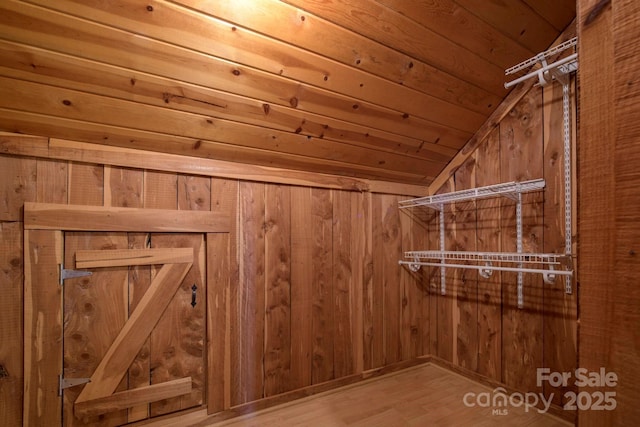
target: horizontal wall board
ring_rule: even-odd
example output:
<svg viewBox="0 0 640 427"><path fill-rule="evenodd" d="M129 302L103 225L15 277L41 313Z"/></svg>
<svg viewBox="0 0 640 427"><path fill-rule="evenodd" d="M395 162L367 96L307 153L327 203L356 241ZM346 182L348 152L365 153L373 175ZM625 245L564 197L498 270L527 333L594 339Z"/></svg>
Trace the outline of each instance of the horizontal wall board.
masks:
<svg viewBox="0 0 640 427"><path fill-rule="evenodd" d="M340 176L242 164L238 163L153 152L57 139L51 139L49 143L46 138L32 137L28 146L19 143L26 137L16 134L2 133L0 137L0 152L11 154L120 166L175 172L198 175L275 183L359 191L367 191L415 196L427 196L427 187L386 181L366 180Z"/></svg>
<svg viewBox="0 0 640 427"><path fill-rule="evenodd" d="M148 232L228 232L230 228L230 220L228 215L216 212L132 208L64 205L60 204L38 203L25 203L24 208L25 229L79 230L86 231L125 231Z"/></svg>

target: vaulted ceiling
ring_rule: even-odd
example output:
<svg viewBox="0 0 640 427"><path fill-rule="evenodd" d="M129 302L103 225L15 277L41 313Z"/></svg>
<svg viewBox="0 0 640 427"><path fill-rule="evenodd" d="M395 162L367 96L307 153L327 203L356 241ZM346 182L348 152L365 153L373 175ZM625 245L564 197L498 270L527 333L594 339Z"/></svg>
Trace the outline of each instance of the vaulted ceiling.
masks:
<svg viewBox="0 0 640 427"><path fill-rule="evenodd" d="M271 166L407 183L428 185L506 97L504 69L545 50L575 17L575 0L58 0L0 1L0 130Z"/></svg>

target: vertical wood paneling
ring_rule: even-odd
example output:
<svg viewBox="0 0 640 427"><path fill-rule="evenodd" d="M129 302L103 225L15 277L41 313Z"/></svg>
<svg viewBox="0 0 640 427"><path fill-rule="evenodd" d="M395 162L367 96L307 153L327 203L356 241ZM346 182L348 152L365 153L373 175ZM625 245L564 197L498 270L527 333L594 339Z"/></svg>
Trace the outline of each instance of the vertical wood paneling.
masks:
<svg viewBox="0 0 640 427"><path fill-rule="evenodd" d="M193 176L185 175L178 175L178 208L182 210L190 210L211 211L211 179L208 177Z"/></svg>
<svg viewBox="0 0 640 427"><path fill-rule="evenodd" d="M0 339L1 344L0 349L0 425L22 425L23 361L23 235L22 222L0 222L0 281L3 295L0 301Z"/></svg>
<svg viewBox="0 0 640 427"><path fill-rule="evenodd" d="M66 204L68 199L68 162L55 160L43 159L37 159L37 189L36 202Z"/></svg>
<svg viewBox="0 0 640 427"><path fill-rule="evenodd" d="M453 356L456 364L472 371L476 371L479 346L478 335L478 295L477 270L469 269L461 269L456 272L454 312L454 330L456 351ZM474 200L455 204L456 238L458 250L475 252L477 227L476 222L476 204ZM456 190L472 188L476 187L475 176L476 165L474 157L470 157L454 174Z"/></svg>
<svg viewBox="0 0 640 427"><path fill-rule="evenodd" d="M177 200L178 196L177 185L177 175L173 173L169 173L150 171L144 171L144 180L143 185L144 195L143 200L145 208L168 209L177 209ZM161 350L164 343L168 341L167 335L171 334L170 325L167 325L168 321L168 317L164 313L157 325L152 331L148 340L149 350L149 370L150 384L167 376L163 371L163 367L166 359L172 357L171 351L165 356ZM166 402L161 401L149 404L149 415L154 416L163 413ZM160 267L158 266L149 266L150 280L152 280ZM150 247L158 243L149 233L146 244Z"/></svg>
<svg viewBox="0 0 640 427"><path fill-rule="evenodd" d="M611 330L613 323L613 296L616 290L614 282L616 265L615 250L615 221L611 219L615 208L615 147L616 121L615 94L611 87L616 81L614 34L615 23L612 8L605 7L594 18L589 18L599 7L599 0L585 0L577 3L578 38L580 54L580 117L578 178L579 208L579 234L578 257L580 261L579 282L580 327L579 332L579 366L594 371L610 365L614 336ZM579 411L577 421L580 426L596 427L615 424L613 411Z"/></svg>
<svg viewBox="0 0 640 427"><path fill-rule="evenodd" d="M402 361L401 322L401 298L402 290L400 276L400 267L397 262L401 251L401 236L400 221L398 209L398 196L381 195L382 221L382 245L374 250L382 251L382 262L381 269L383 281L384 304L383 308L384 324L384 364L386 365Z"/></svg>
<svg viewBox="0 0 640 427"><path fill-rule="evenodd" d="M229 214L231 219L231 228L226 238L216 234L210 234L207 238L207 279L208 285L207 330L209 341L207 348L208 357L207 384L207 402L208 412L213 413L231 407L231 330L232 326L231 317L231 290L237 288L238 282L238 240L237 235L238 225L238 180L211 178L211 212L225 212ZM220 257L226 253L226 262ZM225 238L227 247L223 247Z"/></svg>
<svg viewBox="0 0 640 427"><path fill-rule="evenodd" d="M144 207L144 171L110 166L105 166L105 205L117 207ZM128 317L129 317L148 288L151 282L151 266L130 266L128 270ZM128 389L149 385L151 380L150 373L149 355L150 351L149 340L147 340L134 360L128 372ZM127 237L129 248L143 249L147 247L148 235L144 233L129 233ZM149 404L128 408L128 421L132 422L147 418L149 414Z"/></svg>
<svg viewBox="0 0 640 427"><path fill-rule="evenodd" d="M543 361L542 338L543 329L542 316L542 279L540 275L524 274L524 309L517 308L516 273L502 273L502 279L506 284L503 289L503 382L519 390L541 392L541 387L536 387L536 368L542 367ZM500 124L501 156L501 182L520 181L542 177L542 108L541 91L535 88L523 98ZM527 193L522 196L523 252L539 252L542 247L542 228L543 192ZM515 202L503 200L503 209L502 226L503 230L502 243L503 251L515 251L516 245Z"/></svg>
<svg viewBox="0 0 640 427"><path fill-rule="evenodd" d="M157 402L151 404L151 414L154 416L199 405L204 402L204 369L206 365L204 343L206 338L205 331L206 285L205 244L203 234L191 233L193 234L151 234L151 248L194 248L194 262L156 326L152 336L151 346L152 384L189 377L192 379L192 390L190 394ZM192 307L192 287L196 284L196 305Z"/></svg>
<svg viewBox="0 0 640 427"><path fill-rule="evenodd" d="M265 297L264 221L265 213L265 184L245 182L241 182L239 188L239 213L240 217L239 240L242 251L239 258L239 284L232 292L231 306L232 312L232 330L235 331L232 338L231 359L232 386L231 391L231 406L263 398L263 368Z"/></svg>
<svg viewBox="0 0 640 427"><path fill-rule="evenodd" d="M311 188L305 187L291 187L291 320L291 386L293 390L311 385L312 359L312 316L308 315L312 312L312 277L313 273L312 232L310 225L312 215Z"/></svg>
<svg viewBox="0 0 640 427"><path fill-rule="evenodd" d="M412 314L412 327L416 326L420 336L411 341L416 345L415 352L411 351L413 356L420 356L432 354L430 349L431 335L431 293L429 287L429 267L423 266L415 273L411 274L411 278L410 282L412 291L410 295L418 300L419 304L414 305L413 308L416 312ZM411 223L411 248L414 250L426 249L430 248L429 243L430 237L429 223L434 213L430 210L418 210L408 211L407 209L399 211L402 216L405 212L410 213ZM404 241L403 243L403 250L408 246Z"/></svg>
<svg viewBox="0 0 640 427"><path fill-rule="evenodd" d="M230 325L228 320L230 296L229 277L229 233L210 233L206 235L207 250L207 277L208 287L207 302L208 306L207 313L207 341L208 345L207 378L207 413L215 413L225 409L225 396L230 388L228 375L230 361L227 357L229 346Z"/></svg>
<svg viewBox="0 0 640 427"><path fill-rule="evenodd" d="M177 174L173 173L144 170L144 207L156 209L177 209Z"/></svg>
<svg viewBox="0 0 640 427"><path fill-rule="evenodd" d="M494 271L490 277L486 279L478 276L478 373L494 380L500 381L502 377L502 295L501 288L509 285L502 282L502 272ZM476 201L477 250L485 252L502 252L501 240L501 200L496 197ZM475 154L476 169L475 169L476 186L485 186L500 183L500 131L497 127L480 146Z"/></svg>
<svg viewBox="0 0 640 427"><path fill-rule="evenodd" d="M102 206L104 202L104 166L71 162L69 165L69 171L68 175L69 181L69 197L68 195L69 204Z"/></svg>
<svg viewBox="0 0 640 427"><path fill-rule="evenodd" d="M371 276L371 222L370 193L351 193L351 234L352 270L353 290L352 303L353 323L352 328L353 350L353 367L355 373L361 373L364 369L364 311L365 303L364 290L370 288Z"/></svg>
<svg viewBox="0 0 640 427"><path fill-rule="evenodd" d="M85 378L91 376L126 321L128 317L128 267L108 268L94 269L92 276L65 280L64 289L64 377L69 378ZM129 246L126 233L103 233L69 232L65 234L64 249L64 266L74 266L76 250L125 249ZM73 387L63 391L63 424L67 426L86 425L115 425L127 422L127 410L121 410L80 420L74 416L73 405L83 387ZM116 390L121 391L127 388L126 376Z"/></svg>
<svg viewBox="0 0 640 427"><path fill-rule="evenodd" d="M613 1L603 9L600 2L587 0L578 3L581 96L580 100L579 175L579 232L580 294L579 366L594 371L603 368L608 372L616 372L619 379L617 386L603 390L616 392L617 408L613 411L579 411L578 419L579 426L634 425L640 423L640 408L637 397L640 393L640 370L638 366L640 318L637 313L640 300L637 284L637 273L640 269L640 259L637 248L640 236L637 223L640 150L638 139L638 66L637 43L640 36L637 23L640 12L637 2L626 0ZM583 387L582 391L592 394L593 387Z"/></svg>
<svg viewBox="0 0 640 427"><path fill-rule="evenodd" d="M417 272L412 272L407 266L402 266L400 270L401 274L401 336L402 360L409 360L423 355L423 339L429 340L428 315L428 302L426 314L424 309L423 295L426 295L428 300L428 293L422 291L428 289L422 285L425 278L425 269L421 267ZM416 209L399 210L399 215L401 230L401 254L397 257L404 259L402 255L405 251L416 250L425 250L427 246L427 229L423 223L424 211ZM409 197L400 197L400 200L411 198Z"/></svg>
<svg viewBox="0 0 640 427"><path fill-rule="evenodd" d="M371 247L369 253L370 261L366 264L365 271L369 280L364 281L363 295L364 301L363 305L364 353L364 369L369 370L383 365L383 286L381 270L381 253L378 249L382 243L381 199L379 195L373 194L368 197L368 203L371 218L366 224L367 229L370 230Z"/></svg>
<svg viewBox="0 0 640 427"><path fill-rule="evenodd" d="M0 220L5 221L22 221L22 208L25 201L35 201L36 197L36 160L29 158L18 158L4 155L0 155L0 189Z"/></svg>
<svg viewBox="0 0 640 427"><path fill-rule="evenodd" d="M353 334L352 326L356 316L354 310L354 285L352 273L353 266L352 239L356 237L352 234L351 219L351 198L348 192L334 190L333 195L333 242L332 255L333 275L332 280L333 284L334 318L333 332L334 340L334 355L335 379L354 373L353 358Z"/></svg>
<svg viewBox="0 0 640 427"><path fill-rule="evenodd" d="M128 316L130 317L151 283L151 270L150 266L130 266L128 275L129 299ZM143 345L128 371L128 383L129 389L150 385L151 381L150 358L150 338ZM144 249L148 247L149 239L149 233L128 233L128 248L133 249ZM128 409L128 421L131 422L146 419L149 415L149 404L139 405ZM142 197L140 197L140 204L142 201ZM141 173L139 178L143 178Z"/></svg>
<svg viewBox="0 0 640 427"><path fill-rule="evenodd" d="M312 360L312 383L315 384L333 379L334 375L333 341L334 321L333 300L334 296L332 278L333 280L332 255L332 220L333 216L332 195L330 190L313 188L312 193L312 220L311 224L312 232L313 273L312 284L312 297L313 301L312 316L313 353Z"/></svg>
<svg viewBox="0 0 640 427"><path fill-rule="evenodd" d="M429 338L428 353L434 355L438 356L439 330L439 325L442 321L439 317L438 305L440 300L440 269L436 267L424 267L425 271L429 296L429 312L430 316L429 329ZM425 221L428 229L428 241L427 248L439 248L439 213L434 210L429 210L425 212L426 217Z"/></svg>
<svg viewBox="0 0 640 427"><path fill-rule="evenodd" d="M266 278L265 299L264 376L264 389L265 397L281 393L290 390L291 355L291 209L290 186L266 185L265 204L265 274Z"/></svg>
<svg viewBox="0 0 640 427"><path fill-rule="evenodd" d="M545 253L565 253L564 166L563 119L562 103L563 95L562 84L553 84L543 89L544 139L544 176L546 183L544 207L544 231L543 248ZM577 296L576 283L573 283L574 292L570 295L565 294L565 277L558 277L554 284L545 284L543 292L544 308L544 328L543 335L544 367L549 368L551 372L574 372L577 366ZM544 382L544 395L553 396L554 403L562 406L564 393L571 390L577 391L572 381L566 386L554 387L548 382Z"/></svg>
<svg viewBox="0 0 640 427"><path fill-rule="evenodd" d="M105 182L108 174L108 180L105 184L105 206L124 207L135 207L133 208L143 207L143 171L134 169L109 166L105 166Z"/></svg>
<svg viewBox="0 0 640 427"><path fill-rule="evenodd" d="M62 234L57 231L30 230L25 232L24 257L25 272L24 315L24 360L25 364L24 381L24 404L23 421L24 425L44 425L59 424L62 412L62 400L58 395L58 378L63 368L63 358L61 345L62 329L62 289L59 284L58 265L63 261L63 247Z"/></svg>
<svg viewBox="0 0 640 427"><path fill-rule="evenodd" d="M459 273L456 269L448 268L445 271L446 289L446 295L440 294L440 268L434 268L432 279L436 282L438 323L437 328L437 356L449 362L453 362L455 347L453 308L453 302L455 298L455 276ZM456 250L457 244L455 240L455 235L456 223L454 213L454 205L449 204L444 206L445 250ZM441 188L437 193L445 193L455 191L455 184L452 176ZM438 228L438 248L440 247L439 232ZM438 227L440 226L438 218Z"/></svg>
<svg viewBox="0 0 640 427"><path fill-rule="evenodd" d="M205 262L206 250L203 236L199 234L155 235L150 236L152 247L192 247L194 251L194 262L174 297L165 310L155 329L156 334L152 342L152 384L191 376L192 380L192 392L188 395L164 400L151 405L152 416L158 415L203 404L205 393L205 378L204 369L206 365L204 344L206 319L206 266ZM211 202L210 178L192 177L179 175L177 182L177 201L179 210L210 210ZM196 306L191 306L192 287L196 284Z"/></svg>

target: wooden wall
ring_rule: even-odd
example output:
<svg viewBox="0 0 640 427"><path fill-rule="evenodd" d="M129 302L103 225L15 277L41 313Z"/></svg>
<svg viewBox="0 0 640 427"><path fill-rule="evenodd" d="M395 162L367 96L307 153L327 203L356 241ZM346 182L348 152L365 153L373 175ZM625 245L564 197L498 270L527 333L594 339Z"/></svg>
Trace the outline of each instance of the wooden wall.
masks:
<svg viewBox="0 0 640 427"><path fill-rule="evenodd" d="M488 279L481 278L475 270L449 269L447 273L447 294L432 293L432 332L434 324L438 335L432 342L431 351L437 361L469 375L504 384L511 390L539 392L552 397L556 406L564 403L564 393L574 388L554 388L545 383L542 388L536 385L536 369L546 367L552 371L573 372L577 366L577 288L571 296L564 293L564 279L559 278L555 285L544 284L541 275L524 274L524 309L517 308L516 273L496 272ZM519 101L439 191L453 191L505 182L544 178L546 183L545 191L523 195L523 248L525 252L564 253L563 133L562 128L562 86L556 83L545 88L534 87ZM455 204L445 212L446 248L450 250L516 252L515 202L504 197ZM438 249L437 226L431 224L430 248ZM431 287L439 287L439 268L431 268ZM574 137L575 145L575 103L572 108ZM562 416L573 418L575 413L565 411Z"/></svg>
<svg viewBox="0 0 640 427"><path fill-rule="evenodd" d="M1 139L2 153L30 150L31 157L0 153L0 232L1 247L0 264L4 294L0 301L1 346L0 353L0 424L19 425L22 418L23 361L23 249L22 205L29 201L76 204L198 210L231 212L234 223L227 242L207 236L208 262L226 263L232 277L228 286L202 271L207 280L210 313L207 378L215 378L206 392L198 379L196 402L206 403L212 413L326 383L338 385L353 382L381 369L414 362L419 357L429 353L429 296L421 274L413 274L398 265L401 253L426 239L422 222L398 212L398 201L406 196L240 180L129 167L37 157L47 155L48 139L4 135ZM172 363L190 359L188 352L170 362L152 355L146 359L142 351L128 377L130 386L149 383L149 373L172 375ZM178 400L152 404L151 408L120 413L116 422L135 421L150 414L157 415L186 407ZM145 245L144 236L129 235L129 247ZM168 307L177 314L163 318L164 322L180 319L181 307ZM149 273L139 272L128 279L144 282ZM163 337L154 332L150 340L151 345L162 343ZM202 376L188 366L180 367L194 378ZM130 284L129 292L139 291L139 285ZM220 260L228 246L231 257ZM180 325L166 324L164 328L174 328Z"/></svg>
<svg viewBox="0 0 640 427"><path fill-rule="evenodd" d="M613 411L582 411L579 416L579 426L640 425L640 334L640 294L638 286L640 229L638 222L640 210L640 148L639 69L638 40L640 36L640 4L636 1L615 0L605 3L594 0L578 1L578 31L579 35L581 92L580 101L580 147L579 254L583 268L580 273L580 366L597 373L601 368L618 376L616 387L585 387L580 390L590 394L595 391L615 393L617 408Z"/></svg>

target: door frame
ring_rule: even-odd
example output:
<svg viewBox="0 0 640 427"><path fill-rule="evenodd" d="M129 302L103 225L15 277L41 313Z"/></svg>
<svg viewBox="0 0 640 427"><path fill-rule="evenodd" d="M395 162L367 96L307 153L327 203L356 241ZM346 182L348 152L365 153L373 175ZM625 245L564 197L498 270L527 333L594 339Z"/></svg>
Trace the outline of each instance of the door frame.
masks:
<svg viewBox="0 0 640 427"><path fill-rule="evenodd" d="M211 344L226 339L213 329L216 317L214 301L222 295L228 295L229 277L229 234L232 229L229 214L219 212L87 206L41 203L24 203L24 214L24 388L23 425L54 425L61 422L62 398L59 394L59 377L63 364L62 333L62 289L59 276L64 254L63 249L63 231L145 232L187 232L202 233L206 234L207 256L207 282L213 282L207 296L207 343ZM207 375L206 386L208 396L218 385L211 375ZM207 350L207 368L220 356Z"/></svg>

